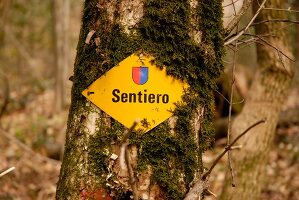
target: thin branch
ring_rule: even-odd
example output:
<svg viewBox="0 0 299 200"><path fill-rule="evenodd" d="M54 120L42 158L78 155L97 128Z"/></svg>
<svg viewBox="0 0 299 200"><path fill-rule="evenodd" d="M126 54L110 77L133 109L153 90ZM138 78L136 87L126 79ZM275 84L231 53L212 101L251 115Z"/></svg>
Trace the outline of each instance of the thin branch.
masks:
<svg viewBox="0 0 299 200"><path fill-rule="evenodd" d="M234 51L234 49L231 45L227 45L229 46L225 46L227 47L231 50Z"/></svg>
<svg viewBox="0 0 299 200"><path fill-rule="evenodd" d="M287 70L287 69L284 62L283 61L281 54L278 50L277 53L280 61L282 65L285 70L286 74L291 78L293 77L293 74Z"/></svg>
<svg viewBox="0 0 299 200"><path fill-rule="evenodd" d="M249 38L251 39L243 40L238 40L238 44L237 42L238 46L243 45L248 45L253 43L257 41L257 38Z"/></svg>
<svg viewBox="0 0 299 200"><path fill-rule="evenodd" d="M259 38L253 36L249 39L245 40L238 40L238 44L239 48L237 50L238 52L241 48L245 48L245 47L255 43L262 43L260 42L259 42ZM266 34L261 37L275 37L275 35L271 34ZM246 34L243 35L246 36ZM233 45L228 45L231 46Z"/></svg>
<svg viewBox="0 0 299 200"><path fill-rule="evenodd" d="M248 127L247 129L234 139L230 145L226 147L224 151L219 155L213 163L209 170L200 178L196 181L194 185L185 196L184 200L198 200L202 193L206 190L208 190L208 180L207 178L211 173L213 169L220 160L233 146L237 141L253 128L259 125L260 124L265 122L265 120L261 120L257 122Z"/></svg>
<svg viewBox="0 0 299 200"><path fill-rule="evenodd" d="M231 91L230 97L228 122L227 139L227 147L230 143L230 138L232 126L232 109L233 103L232 105L234 93L235 79L236 61L236 52L238 47L237 45L237 41L236 39L234 46L233 59L232 74ZM233 167L232 164L232 160L230 151L228 151L228 161L231 178L233 188L235 186L234 177ZM237 27L236 32L238 32L239 26L239 24L237 24Z"/></svg>
<svg viewBox="0 0 299 200"><path fill-rule="evenodd" d="M225 29L225 32L228 34L234 29L240 20L243 15L244 15L248 8L250 8L251 4L252 4L253 0L244 0L241 10L239 11L233 19L227 26Z"/></svg>
<svg viewBox="0 0 299 200"><path fill-rule="evenodd" d="M251 27L254 26L266 23L272 22L276 22L289 23L299 24L299 21L295 20L283 19L269 19L265 20L253 23L250 25Z"/></svg>
<svg viewBox="0 0 299 200"><path fill-rule="evenodd" d="M238 40L238 47L237 51L239 51L239 50L244 48L248 46L253 44L258 43L258 39L253 39L255 40L248 39L250 40L246 41Z"/></svg>
<svg viewBox="0 0 299 200"><path fill-rule="evenodd" d="M6 170L0 174L0 178L13 171L14 169L15 171L15 167L10 167L10 168Z"/></svg>
<svg viewBox="0 0 299 200"><path fill-rule="evenodd" d="M211 173L214 168L218 163L223 156L230 150L231 150L231 147L241 138L253 128L257 126L262 123L263 123L267 122L264 120L260 120L250 126L244 131L233 140L225 149L215 160L210 168L202 177L203 180L207 180L206 179Z"/></svg>
<svg viewBox="0 0 299 200"><path fill-rule="evenodd" d="M237 146L233 146L229 149L232 150L238 150L242 148L244 146L242 145L235 145Z"/></svg>
<svg viewBox="0 0 299 200"><path fill-rule="evenodd" d="M234 46L233 61L232 74L231 91L229 105L229 110L228 123L227 140L227 147L230 143L230 138L232 123L232 119L231 115L232 113L232 109L233 103L232 105L234 93L235 79L236 61L236 55L238 46L237 45L237 41L236 39ZM228 153L228 160L231 177L232 183L233 188L235 186L234 179L234 175L232 163L232 160L231 155L229 150ZM238 23L236 28L236 32L240 31L239 30L239 23ZM234 9L235 11L235 6Z"/></svg>
<svg viewBox="0 0 299 200"><path fill-rule="evenodd" d="M231 1L233 6L234 12L235 17L237 15L235 6L235 2L232 0ZM237 24L237 26L238 26L238 25Z"/></svg>
<svg viewBox="0 0 299 200"><path fill-rule="evenodd" d="M238 33L235 37L232 38L228 41L224 43L224 46L226 46L230 44L235 41L245 33L254 21L260 12L263 8L263 7L267 0L264 0L255 14L244 29Z"/></svg>
<svg viewBox="0 0 299 200"><path fill-rule="evenodd" d="M258 38L266 44L274 49L279 52L287 58L293 62L295 62L295 60L291 58L284 53L282 52L284 51L282 51L270 43L266 40L260 36L259 35L247 34L243 34L246 35L253 36Z"/></svg>
<svg viewBox="0 0 299 200"><path fill-rule="evenodd" d="M245 101L244 97L243 99L237 102L232 102L232 105L243 104L241 103L245 102Z"/></svg>
<svg viewBox="0 0 299 200"><path fill-rule="evenodd" d="M138 122L139 121L135 120L132 125L129 129L129 130L125 132L123 137L121 141L121 143L123 143L127 142L128 139L130 135L136 127L138 123Z"/></svg>
<svg viewBox="0 0 299 200"><path fill-rule="evenodd" d="M262 37L274 37L277 35L273 34L265 34L261 35L258 36ZM248 33L244 33L243 36L248 36L255 37L256 35ZM238 34L234 34L230 35L228 38L224 39L227 40L236 36ZM229 44L231 45L227 45L229 46L233 46L233 44ZM244 29L240 30L238 31L242 31L245 29L243 28ZM238 41L241 41L239 38Z"/></svg>
<svg viewBox="0 0 299 200"><path fill-rule="evenodd" d="M129 184L130 184L132 189L133 195L134 200L138 200L138 192L137 188L136 181L133 169L130 162L129 153L127 146L128 146L128 139L130 135L137 125L138 123L138 121L134 121L133 125L130 128L124 135L122 141L122 147L124 148L125 154L125 160L129 175Z"/></svg>
<svg viewBox="0 0 299 200"><path fill-rule="evenodd" d="M245 100L246 99L243 99L237 102L234 102L230 103L230 101L222 94L217 90L215 91L229 104L230 104L234 105L243 103Z"/></svg>
<svg viewBox="0 0 299 200"><path fill-rule="evenodd" d="M232 62L224 59L222 59L223 62L228 64L232 64ZM228 45L228 47L229 47L229 46Z"/></svg>
<svg viewBox="0 0 299 200"><path fill-rule="evenodd" d="M210 190L208 189L207 191L209 195L212 195L213 197L217 198L217 195Z"/></svg>
<svg viewBox="0 0 299 200"><path fill-rule="evenodd" d="M230 101L222 94L217 90L216 91L229 105L230 103Z"/></svg>
<svg viewBox="0 0 299 200"><path fill-rule="evenodd" d="M199 200L204 191L206 191L208 188L208 180L204 180L200 178L195 182L194 186L193 186L189 191L186 195L184 199L185 200Z"/></svg>
<svg viewBox="0 0 299 200"><path fill-rule="evenodd" d="M291 8L285 9L277 8L273 8L267 7L269 8L264 8L264 10L270 10L279 11L283 11L290 12L299 13L299 11L297 10L289 9Z"/></svg>
<svg viewBox="0 0 299 200"><path fill-rule="evenodd" d="M129 156L129 152L127 148L127 147L126 145L125 152L125 159L129 174L129 184L130 184L132 189L133 195L134 200L138 200L138 197L136 181L133 169L131 165Z"/></svg>
<svg viewBox="0 0 299 200"><path fill-rule="evenodd" d="M231 3L229 3L229 4L225 5L222 6L222 8L224 8L233 5L235 7L235 5L234 4L241 0L236 0L231 2ZM236 15L236 14L233 14ZM235 12L236 13L236 12Z"/></svg>

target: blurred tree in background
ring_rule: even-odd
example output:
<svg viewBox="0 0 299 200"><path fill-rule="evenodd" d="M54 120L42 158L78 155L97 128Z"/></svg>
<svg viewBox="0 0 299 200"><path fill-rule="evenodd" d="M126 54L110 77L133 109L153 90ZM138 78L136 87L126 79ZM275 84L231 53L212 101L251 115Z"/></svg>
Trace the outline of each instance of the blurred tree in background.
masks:
<svg viewBox="0 0 299 200"><path fill-rule="evenodd" d="M294 75L293 64L290 59L293 57L290 42L290 33L286 28L286 24L269 22L260 24L255 26L255 34L259 37L263 38L257 45L257 68L250 87L243 110L237 117L233 123L233 133L235 137L258 119L266 119L266 124L253 129L239 141L243 148L238 152L233 153L233 160L236 178L236 188L231 188L231 177L228 175L221 199L242 200L260 199L261 190L266 178L265 172L266 164L270 158L269 153L272 146L276 128L278 121L280 112L289 92L292 79ZM262 10L258 17L256 18L256 22L262 22L273 19L287 19L288 15L285 11L278 11L274 9L272 10ZM273 8L287 7L284 0L269 0L264 7ZM255 14L260 7L258 3L253 4Z"/></svg>
<svg viewBox="0 0 299 200"><path fill-rule="evenodd" d="M53 5L54 31L55 53L55 66L56 64L55 73L55 108L56 112L60 112L66 105L67 96L66 93L67 92L66 87L67 87L66 83L68 79L67 74L68 76L68 70L70 67L70 31L69 27L70 23L70 0L53 0Z"/></svg>
<svg viewBox="0 0 299 200"><path fill-rule="evenodd" d="M1 47L1 55L0 60L1 66L1 70L5 71L10 80L12 96L8 111L11 110L23 108L27 102L31 100L35 94L39 94L46 89L54 87L55 83L57 69L55 66L60 66L64 65L64 71L57 74L64 74L64 87L59 87L64 89L70 90L70 83L67 82L67 77L71 75L71 66L75 53L76 41L79 33L73 30L78 30L79 22L81 1L73 1L69 3L69 6L74 12L69 13L70 17L68 18L67 10L60 12L63 16L59 22L63 24L61 31L55 31L55 24L54 0L1 0L1 8L5 12L1 12L1 31L0 35ZM58 102L64 101L63 105L69 104L69 92L64 91L65 100L60 100ZM63 37L64 45L57 44L56 39ZM65 47L65 54L61 51L57 54L54 52ZM62 63L61 59L55 59L68 56L62 64L57 63ZM59 3L68 4L67 1L59 1ZM66 35L64 36L57 36L58 33ZM62 99L62 97L57 97L57 99ZM66 30L70 23L68 31ZM66 50L72 47L72 50ZM56 106L53 103L53 108Z"/></svg>

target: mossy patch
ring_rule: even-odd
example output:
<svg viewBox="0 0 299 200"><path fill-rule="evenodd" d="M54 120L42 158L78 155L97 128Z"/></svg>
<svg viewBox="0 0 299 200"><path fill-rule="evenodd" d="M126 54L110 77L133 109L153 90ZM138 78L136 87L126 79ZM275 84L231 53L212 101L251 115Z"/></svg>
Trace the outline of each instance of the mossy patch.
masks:
<svg viewBox="0 0 299 200"><path fill-rule="evenodd" d="M170 128L167 122L165 122L160 125L149 132L145 134L134 133L130 138L130 143L139 146L139 151L138 170L142 171L147 168L148 165L152 166L153 172L152 178L153 182L157 184L165 190L168 199L182 199L183 191L180 186L187 188L189 183L193 180L193 176L198 167L198 163L196 158L199 153L190 132L183 135L180 134L170 135Z"/></svg>

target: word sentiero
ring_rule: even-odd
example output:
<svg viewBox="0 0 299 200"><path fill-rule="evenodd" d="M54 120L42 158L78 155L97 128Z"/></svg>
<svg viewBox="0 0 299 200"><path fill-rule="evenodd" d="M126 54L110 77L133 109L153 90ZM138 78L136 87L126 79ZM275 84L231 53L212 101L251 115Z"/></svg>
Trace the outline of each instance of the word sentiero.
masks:
<svg viewBox="0 0 299 200"><path fill-rule="evenodd" d="M120 93L122 92L118 89L114 89L112 92L113 97L112 100L112 101L116 103L120 102L125 103L162 103L166 104L169 103L169 95L167 94L155 94L151 93L147 94L147 89L143 90L143 92L139 91L138 93Z"/></svg>

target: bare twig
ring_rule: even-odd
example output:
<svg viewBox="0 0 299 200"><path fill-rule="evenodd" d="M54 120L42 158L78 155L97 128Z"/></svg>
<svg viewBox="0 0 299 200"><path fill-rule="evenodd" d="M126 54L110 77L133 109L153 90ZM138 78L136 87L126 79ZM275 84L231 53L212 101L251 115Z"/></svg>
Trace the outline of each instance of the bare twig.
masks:
<svg viewBox="0 0 299 200"><path fill-rule="evenodd" d="M236 60L236 52L238 47L237 44L237 39L234 43L233 59L232 74L231 91L229 105L229 111L228 122L227 139L227 147L230 143L230 138L232 123L232 116L231 118L232 111L234 91L235 81ZM234 179L234 175L231 155L229 150L228 153L228 160L229 168L231 176L232 185L233 187L235 186ZM236 28L236 32L240 31L239 30L239 23L238 23ZM235 11L235 6L234 9Z"/></svg>
<svg viewBox="0 0 299 200"><path fill-rule="evenodd" d="M208 180L204 180L200 178L199 177L198 181L196 181L194 185L189 191L185 197L184 200L199 200L203 192L207 190L208 186Z"/></svg>
<svg viewBox="0 0 299 200"><path fill-rule="evenodd" d="M258 38L266 44L274 49L280 53L293 62L295 62L295 60L287 55L282 51L273 45L262 37L262 36L250 34L243 34L246 35L253 36Z"/></svg>
<svg viewBox="0 0 299 200"><path fill-rule="evenodd" d="M96 34L96 31L92 30L91 30L88 34L85 41L85 44L89 44L91 39L95 32Z"/></svg>
<svg viewBox="0 0 299 200"><path fill-rule="evenodd" d="M121 143L123 143L127 142L128 139L130 135L136 127L139 121L137 120L135 120L130 128L125 132L123 137L121 141Z"/></svg>
<svg viewBox="0 0 299 200"><path fill-rule="evenodd" d="M257 126L262 123L263 123L267 122L264 120L260 120L250 126L244 131L233 140L225 149L215 160L208 171L202 176L202 179L205 180L206 180L206 179L211 173L214 168L223 156L230 150L231 150L232 146L241 138L248 132L253 128Z"/></svg>
<svg viewBox="0 0 299 200"><path fill-rule="evenodd" d="M229 105L230 103L230 101L221 93L217 90L216 91Z"/></svg>
<svg viewBox="0 0 299 200"><path fill-rule="evenodd" d="M233 4L234 13L235 17L237 15L235 6L235 2L232 0L231 1L232 6ZM238 24L237 25L238 27Z"/></svg>
<svg viewBox="0 0 299 200"><path fill-rule="evenodd" d="M235 138L215 160L210 168L207 172L203 174L203 176L196 181L194 185L185 196L184 200L196 200L200 199L201 195L204 191L208 190L208 180L207 178L211 173L214 168L220 160L233 146L237 141L253 128L260 124L265 122L265 120L260 120L250 126L243 132Z"/></svg>
<svg viewBox="0 0 299 200"><path fill-rule="evenodd" d="M1 173L0 174L0 178L13 171L14 169L15 171L15 167L10 167L10 168Z"/></svg>
<svg viewBox="0 0 299 200"><path fill-rule="evenodd" d="M226 5L223 5L222 8L223 8L233 5L239 1L241 0L235 0L230 3Z"/></svg>
<svg viewBox="0 0 299 200"><path fill-rule="evenodd" d="M223 62L227 64L232 64L232 62L224 59L222 59ZM229 46L228 45L228 47L229 47Z"/></svg>
<svg viewBox="0 0 299 200"><path fill-rule="evenodd" d="M254 43L257 43L259 39L259 38L255 36L252 34L248 34L244 33L243 37L247 36L251 36L251 38L247 39L241 39L243 40L239 39L237 40L238 48L237 50L238 52L241 47L243 48ZM273 34L267 34L263 35L260 35L260 37L275 37L275 35ZM231 44L226 47L230 47L230 49L234 51L233 47L235 46ZM232 37L237 34L234 34L230 36L232 36Z"/></svg>
<svg viewBox="0 0 299 200"><path fill-rule="evenodd" d="M209 195L211 195L215 197L216 199L217 197L217 195L210 190L208 189L207 191Z"/></svg>
<svg viewBox="0 0 299 200"><path fill-rule="evenodd" d="M283 19L269 19L265 20L257 22L251 24L251 26L254 26L266 23L273 22L277 22L288 23L299 24L299 21L295 20Z"/></svg>
<svg viewBox="0 0 299 200"><path fill-rule="evenodd" d="M244 0L241 10L239 11L230 23L229 23L225 29L226 29L226 33L229 34L236 26L240 20L241 18L245 13L250 6L252 4L253 0Z"/></svg>
<svg viewBox="0 0 299 200"><path fill-rule="evenodd" d="M245 100L243 97L243 99L237 102L233 102L230 104L234 105L241 104L246 101Z"/></svg>
<svg viewBox="0 0 299 200"><path fill-rule="evenodd" d="M233 146L229 149L232 150L238 150L242 148L244 146L242 145L235 145L237 146Z"/></svg>
<svg viewBox="0 0 299 200"><path fill-rule="evenodd" d="M251 39L243 40L238 40L237 46L238 45L239 47L241 45L245 45L245 46L256 42L257 38L249 38Z"/></svg>
<svg viewBox="0 0 299 200"><path fill-rule="evenodd" d="M270 10L279 11L283 11L290 12L299 13L299 11L297 10L289 9L291 8L285 9L277 8L273 8L267 7L269 8L265 7L264 10Z"/></svg>
<svg viewBox="0 0 299 200"><path fill-rule="evenodd" d="M230 44L235 41L245 33L254 21L262 9L267 0L264 0L255 14L251 19L245 28L239 32L236 36L232 38L228 41L223 44L226 46Z"/></svg>
<svg viewBox="0 0 299 200"><path fill-rule="evenodd" d="M290 71L286 68L284 61L283 63L283 59L280 52L278 50L277 52L278 56L281 63L283 67L284 68L287 75L292 78L293 76L292 72L288 72Z"/></svg>
<svg viewBox="0 0 299 200"><path fill-rule="evenodd" d="M136 181L133 169L130 162L129 153L127 146L128 146L128 139L132 131L134 130L138 123L138 121L134 121L133 125L130 128L124 135L122 141L122 147L124 148L125 154L125 162L128 170L129 176L129 184L130 184L132 189L133 195L134 200L138 200L138 197Z"/></svg>

